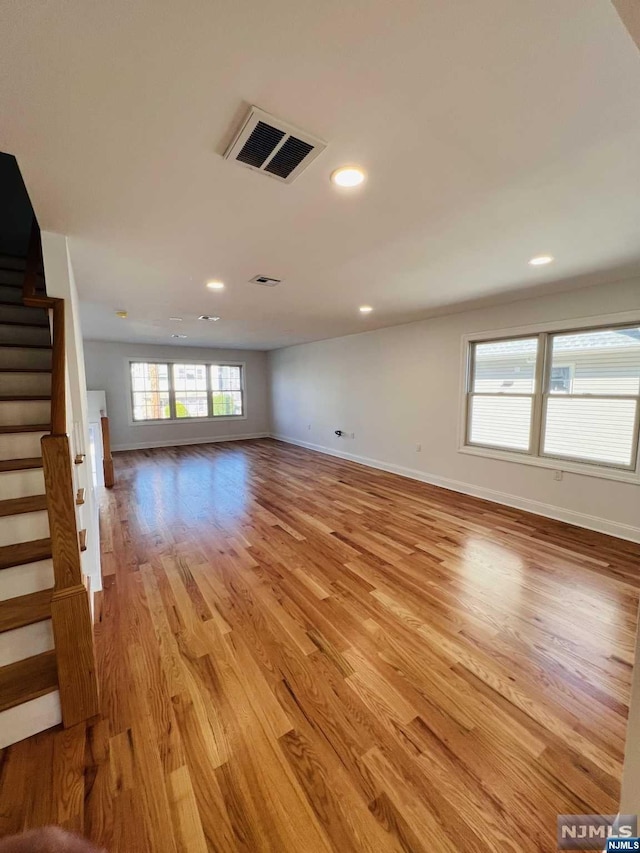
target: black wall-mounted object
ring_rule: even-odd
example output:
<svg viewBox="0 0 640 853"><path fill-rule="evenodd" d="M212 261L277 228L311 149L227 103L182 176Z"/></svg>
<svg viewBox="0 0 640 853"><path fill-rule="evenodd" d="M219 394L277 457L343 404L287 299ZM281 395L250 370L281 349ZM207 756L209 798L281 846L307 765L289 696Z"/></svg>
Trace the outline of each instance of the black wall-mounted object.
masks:
<svg viewBox="0 0 640 853"><path fill-rule="evenodd" d="M343 431L341 430L335 430L335 434L340 437L341 436L343 435Z"/></svg>

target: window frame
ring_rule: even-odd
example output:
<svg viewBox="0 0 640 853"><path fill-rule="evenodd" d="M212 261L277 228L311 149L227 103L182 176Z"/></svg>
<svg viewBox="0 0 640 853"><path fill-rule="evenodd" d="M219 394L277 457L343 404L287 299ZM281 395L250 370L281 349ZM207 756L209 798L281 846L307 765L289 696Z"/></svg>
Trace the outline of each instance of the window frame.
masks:
<svg viewBox="0 0 640 853"><path fill-rule="evenodd" d="M141 356L137 357L129 356L126 360L126 373L129 390L129 424L133 426L158 425L216 422L228 420L245 420L247 416L247 400L246 363L241 361L217 360L207 360L195 358L181 359L172 358L163 359ZM134 397L131 366L138 363L149 364L160 364L168 366L169 386L169 399L170 417L162 419L145 419L139 420L134 417ZM185 365L204 366L206 370L207 390L207 416L176 417L176 394L173 365ZM213 391L211 379L211 368L216 366L231 366L240 368L240 389L242 405L242 414L236 415L213 415Z"/></svg>
<svg viewBox="0 0 640 853"><path fill-rule="evenodd" d="M639 313L634 311L570 321L547 323L530 326L467 334L462 336L462 377L458 451L465 454L546 468L640 485L640 392L636 395L609 395L603 394L581 395L570 394L566 397L631 399L636 401L636 411L631 465L627 467L607 463L543 453L548 399L552 395L548 388L552 362L552 350L550 339L553 335L579 333L640 325ZM483 396L472 391L473 373L473 345L538 336L538 353L533 394L504 394L504 396L524 396L533 398L529 448L525 451L471 443L469 439L472 396Z"/></svg>

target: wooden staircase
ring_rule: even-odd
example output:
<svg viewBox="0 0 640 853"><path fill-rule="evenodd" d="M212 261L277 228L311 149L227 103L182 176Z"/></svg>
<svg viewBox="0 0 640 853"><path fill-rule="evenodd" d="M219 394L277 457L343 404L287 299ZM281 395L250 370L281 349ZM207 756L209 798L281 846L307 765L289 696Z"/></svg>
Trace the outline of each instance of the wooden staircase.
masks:
<svg viewBox="0 0 640 853"><path fill-rule="evenodd" d="M64 302L47 296L43 278L39 233L34 225L27 259L0 256L0 747L60 722L69 726L98 712L98 703L90 609L80 564L81 541L76 522L76 497L73 490L71 450L66 432L65 395Z"/></svg>

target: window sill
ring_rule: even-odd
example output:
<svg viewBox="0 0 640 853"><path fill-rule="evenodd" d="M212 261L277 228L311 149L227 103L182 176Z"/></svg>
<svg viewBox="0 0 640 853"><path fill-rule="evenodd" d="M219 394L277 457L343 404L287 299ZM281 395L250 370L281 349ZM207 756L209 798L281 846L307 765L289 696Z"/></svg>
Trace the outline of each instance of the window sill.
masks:
<svg viewBox="0 0 640 853"><path fill-rule="evenodd" d="M130 426L157 426L183 424L195 424L210 423L226 421L238 421L247 419L247 414L241 415L232 415L209 417L192 417L169 419L147 420L136 420L130 419Z"/></svg>
<svg viewBox="0 0 640 853"><path fill-rule="evenodd" d="M606 468L560 459L554 459L546 457L535 457L515 452L503 451L496 449L464 445L457 450L461 453L496 460L516 463L579 475L628 483L634 485L640 485L640 473L636 471L626 471Z"/></svg>

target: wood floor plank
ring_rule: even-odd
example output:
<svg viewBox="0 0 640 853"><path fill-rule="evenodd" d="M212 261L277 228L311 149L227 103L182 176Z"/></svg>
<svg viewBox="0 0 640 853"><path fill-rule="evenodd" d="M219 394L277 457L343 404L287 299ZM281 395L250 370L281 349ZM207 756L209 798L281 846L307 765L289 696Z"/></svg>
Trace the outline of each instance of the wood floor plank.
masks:
<svg viewBox="0 0 640 853"><path fill-rule="evenodd" d="M96 647L103 715L86 726L44 733L0 752L0 834L52 821L82 832L112 853L128 851L282 853L439 851L536 853L554 849L558 813L612 813L617 811L640 584L639 546L271 440L247 441L116 453L117 485L100 497L104 585L96 612Z"/></svg>

